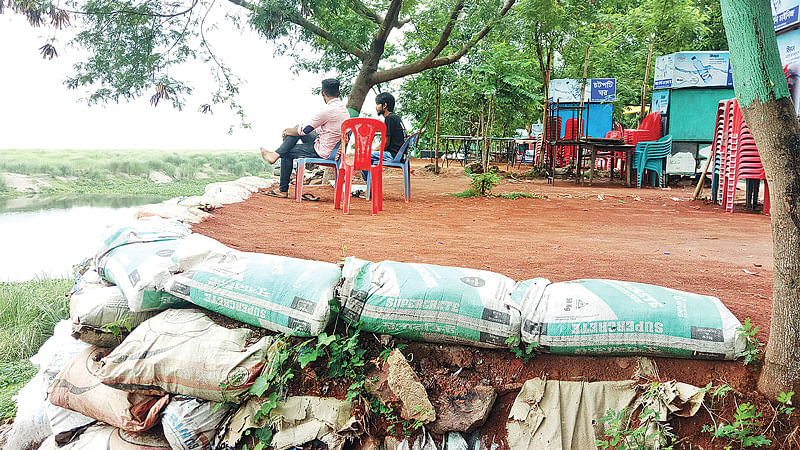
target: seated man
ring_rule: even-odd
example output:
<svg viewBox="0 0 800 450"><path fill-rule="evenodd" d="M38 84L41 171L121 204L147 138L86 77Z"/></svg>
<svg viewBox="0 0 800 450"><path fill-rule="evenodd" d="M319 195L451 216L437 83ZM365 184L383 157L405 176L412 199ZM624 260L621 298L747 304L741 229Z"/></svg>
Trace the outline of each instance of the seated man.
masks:
<svg viewBox="0 0 800 450"><path fill-rule="evenodd" d="M393 160L405 141L405 130L402 121L398 115L393 112L395 107L395 99L391 94L383 92L376 96L376 111L378 115L383 117L387 130L387 134L388 142L384 149L383 161L388 161ZM379 146L375 148L372 153L372 165L377 165L380 158ZM368 172L362 170L362 177L366 181Z"/></svg>
<svg viewBox="0 0 800 450"><path fill-rule="evenodd" d="M327 158L341 139L341 124L350 117L347 109L340 99L339 81L335 79L326 79L321 81L322 95L326 105L309 120L308 124L302 124L295 127L286 128L283 132L284 140L276 151L269 151L263 148L260 149L262 156L268 163L272 164L281 159L279 192L272 190L266 194L287 199L289 186L294 160L302 157Z"/></svg>

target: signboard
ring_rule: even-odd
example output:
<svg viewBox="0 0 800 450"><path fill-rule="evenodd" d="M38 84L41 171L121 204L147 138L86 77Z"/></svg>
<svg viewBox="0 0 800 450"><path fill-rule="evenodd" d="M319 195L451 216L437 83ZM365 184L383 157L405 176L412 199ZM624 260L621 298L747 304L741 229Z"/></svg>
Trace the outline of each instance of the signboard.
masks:
<svg viewBox="0 0 800 450"><path fill-rule="evenodd" d="M579 103L581 100L581 87L584 81L577 79L558 79L550 81L549 90L549 102L572 103ZM584 98L584 102L596 103L601 102L610 102L615 100L616 96L616 78L599 78L597 79L587 79Z"/></svg>
<svg viewBox="0 0 800 450"><path fill-rule="evenodd" d="M654 112L656 111L660 112L661 116L666 116L669 104L669 90L660 90L652 92L651 108L650 110Z"/></svg>
<svg viewBox="0 0 800 450"><path fill-rule="evenodd" d="M794 104L796 113L800 113L800 29L777 36L777 40L782 66L783 64L787 79L788 87Z"/></svg>
<svg viewBox="0 0 800 450"><path fill-rule="evenodd" d="M800 0L771 0L772 13L774 25L776 31L788 28L797 24L800 23L800 18L797 16L800 9Z"/></svg>
<svg viewBox="0 0 800 450"><path fill-rule="evenodd" d="M732 87L732 73L731 75L729 52L680 52L656 58L654 74L654 89L668 89L696 87L704 88L709 87Z"/></svg>

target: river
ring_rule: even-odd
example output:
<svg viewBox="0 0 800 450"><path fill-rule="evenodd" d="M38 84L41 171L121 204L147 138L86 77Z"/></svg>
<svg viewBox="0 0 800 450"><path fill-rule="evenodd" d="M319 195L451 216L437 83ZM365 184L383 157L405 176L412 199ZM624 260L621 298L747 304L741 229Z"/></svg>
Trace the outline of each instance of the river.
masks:
<svg viewBox="0 0 800 450"><path fill-rule="evenodd" d="M0 274L0 282L24 281L42 278L72 278L72 266L80 263L98 248L109 226L133 218L138 206L163 201L165 197L155 196L83 195L66 197L25 197L8 200L0 200Z"/></svg>

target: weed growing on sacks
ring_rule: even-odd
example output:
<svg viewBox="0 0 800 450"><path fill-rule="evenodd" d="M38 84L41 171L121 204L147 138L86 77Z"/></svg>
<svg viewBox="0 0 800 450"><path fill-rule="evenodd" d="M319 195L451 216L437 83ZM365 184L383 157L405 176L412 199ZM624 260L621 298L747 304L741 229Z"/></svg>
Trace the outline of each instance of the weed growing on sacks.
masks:
<svg viewBox="0 0 800 450"><path fill-rule="evenodd" d="M743 364L746 366L752 364L754 372L760 365L762 352L761 348L764 344L759 341L756 336L761 326L757 326L752 323L750 318L746 318L744 323L737 330L739 331L739 335L745 339L746 344L745 349L741 352L737 353L736 357L743 357Z"/></svg>
<svg viewBox="0 0 800 450"><path fill-rule="evenodd" d="M656 410L644 407L638 416L638 427L631 428L632 422L627 408L620 411L610 409L606 411L606 415L597 421L608 425L604 439L595 440L597 447L603 449L632 450L646 450L652 448L659 448L663 450L672 450L672 446L668 445L675 437L668 422L658 422ZM652 382L647 391L643 398L651 400L658 396L661 386L659 382Z"/></svg>
<svg viewBox="0 0 800 450"><path fill-rule="evenodd" d="M134 320L134 318L130 316L119 319L113 322L102 325L101 329L105 332L113 334L115 336L120 336L123 328L127 330L129 334L132 330L132 323Z"/></svg>
<svg viewBox="0 0 800 450"><path fill-rule="evenodd" d="M521 339L515 336L511 336L504 342L509 345L509 350L518 358L522 359L525 364L535 357L535 351L539 344L538 342L533 342L526 345L521 343Z"/></svg>

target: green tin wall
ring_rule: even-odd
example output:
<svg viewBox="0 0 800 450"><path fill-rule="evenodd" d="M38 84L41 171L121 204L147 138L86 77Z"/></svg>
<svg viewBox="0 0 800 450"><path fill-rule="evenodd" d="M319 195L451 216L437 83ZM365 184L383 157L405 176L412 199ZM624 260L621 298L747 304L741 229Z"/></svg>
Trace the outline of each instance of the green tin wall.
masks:
<svg viewBox="0 0 800 450"><path fill-rule="evenodd" d="M673 89L670 93L668 116L668 131L676 141L695 141L712 142L714 135L714 128L717 109L719 100L734 98L734 89L702 89L690 88L688 89Z"/></svg>

